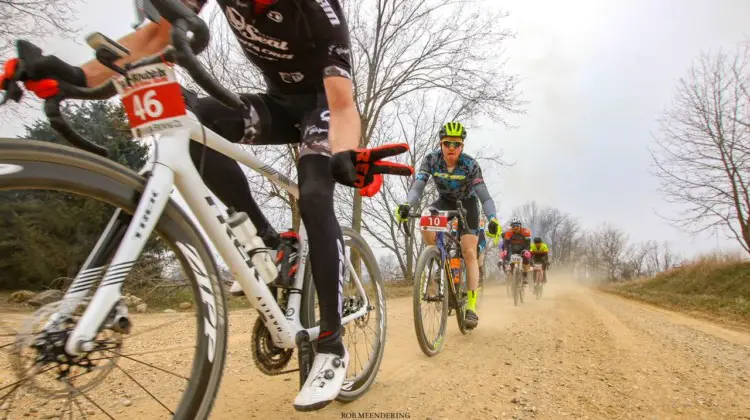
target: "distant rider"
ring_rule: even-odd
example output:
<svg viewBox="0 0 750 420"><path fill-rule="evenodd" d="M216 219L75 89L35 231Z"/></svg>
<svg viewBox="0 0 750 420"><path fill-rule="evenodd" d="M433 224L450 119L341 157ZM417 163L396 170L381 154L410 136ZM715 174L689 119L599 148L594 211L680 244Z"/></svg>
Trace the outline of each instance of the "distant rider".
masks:
<svg viewBox="0 0 750 420"><path fill-rule="evenodd" d="M540 237L535 237L533 242L530 247L530 251L532 255L533 263L541 263L543 266L543 282L546 283L547 282L546 275L549 268L549 249L547 244L543 242Z"/></svg>
<svg viewBox="0 0 750 420"><path fill-rule="evenodd" d="M501 258L507 265L510 260L511 255L516 254L520 254L523 259L523 284L528 284L527 278L528 274L528 270L531 258L530 248L531 238L531 231L523 227L520 218L516 217L512 217L509 222L512 230L505 232L503 237L504 241L501 250Z"/></svg>

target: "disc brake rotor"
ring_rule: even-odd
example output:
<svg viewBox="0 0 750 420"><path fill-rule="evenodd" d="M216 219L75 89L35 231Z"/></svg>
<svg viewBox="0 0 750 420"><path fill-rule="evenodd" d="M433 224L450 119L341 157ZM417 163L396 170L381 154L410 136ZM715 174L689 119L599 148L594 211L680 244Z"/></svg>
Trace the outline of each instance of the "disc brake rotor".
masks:
<svg viewBox="0 0 750 420"><path fill-rule="evenodd" d="M122 345L121 334L108 329L101 330L94 341L94 350L75 356L68 355L65 350L65 343L80 318L81 311L76 310L69 317L50 322L52 316L60 309L62 300L44 305L26 319L16 336L16 340L10 353L11 364L18 380L25 380L25 384L31 389L49 398L69 398L71 392L84 392L96 386L112 371L118 361ZM74 308L85 307L88 303L88 298L71 302Z"/></svg>

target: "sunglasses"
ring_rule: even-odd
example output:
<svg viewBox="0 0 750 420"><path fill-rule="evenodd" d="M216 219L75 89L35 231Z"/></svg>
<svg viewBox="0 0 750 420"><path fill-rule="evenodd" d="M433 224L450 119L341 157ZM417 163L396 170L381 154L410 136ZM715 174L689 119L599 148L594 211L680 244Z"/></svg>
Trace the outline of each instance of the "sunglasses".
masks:
<svg viewBox="0 0 750 420"><path fill-rule="evenodd" d="M462 147L463 143L462 141L442 141L441 144L446 147L451 148L457 148Z"/></svg>

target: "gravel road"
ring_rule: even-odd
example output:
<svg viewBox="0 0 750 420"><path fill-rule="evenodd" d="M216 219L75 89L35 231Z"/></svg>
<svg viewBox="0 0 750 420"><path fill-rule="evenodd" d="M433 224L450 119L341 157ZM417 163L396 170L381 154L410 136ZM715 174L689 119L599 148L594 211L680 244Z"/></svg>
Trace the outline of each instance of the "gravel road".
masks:
<svg viewBox="0 0 750 420"><path fill-rule="evenodd" d="M298 386L296 373L266 378L254 366L249 351L254 312L245 310L231 312L228 362L212 419L320 418L505 419L642 419L647 418L724 419L750 418L750 334L574 285L551 283L544 298L538 301L527 295L527 303L515 308L502 286L490 287L481 305L479 329L463 337L451 319L445 345L440 355L429 359L420 350L414 334L411 298L389 299L387 343L383 363L375 384L362 399L346 405L335 403L320 412L305 414L295 412L291 404ZM165 418L169 414L122 372L127 372L168 405L178 397L186 381L123 358L101 385L86 394L115 418L134 419ZM190 312L136 315L134 333L143 332L129 342L125 352L178 375L190 368L192 337L183 337L195 320ZM10 398L0 405L0 418L57 418L68 409L61 400L47 402L21 390L10 405ZM89 401L79 397L73 406L74 418L108 418ZM6 353L0 354L0 389L14 381ZM18 328L23 314L0 314L5 330ZM0 346L10 341L3 336Z"/></svg>

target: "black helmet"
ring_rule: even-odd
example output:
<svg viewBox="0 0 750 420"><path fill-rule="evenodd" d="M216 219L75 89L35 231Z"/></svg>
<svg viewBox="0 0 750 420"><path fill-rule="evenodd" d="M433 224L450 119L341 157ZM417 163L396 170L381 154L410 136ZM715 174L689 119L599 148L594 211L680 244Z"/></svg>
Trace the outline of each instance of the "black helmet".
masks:
<svg viewBox="0 0 750 420"><path fill-rule="evenodd" d="M533 243L537 243L537 244L542 242L542 239L539 237L535 237L533 241L535 242Z"/></svg>

